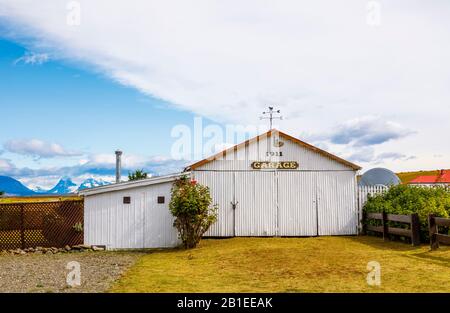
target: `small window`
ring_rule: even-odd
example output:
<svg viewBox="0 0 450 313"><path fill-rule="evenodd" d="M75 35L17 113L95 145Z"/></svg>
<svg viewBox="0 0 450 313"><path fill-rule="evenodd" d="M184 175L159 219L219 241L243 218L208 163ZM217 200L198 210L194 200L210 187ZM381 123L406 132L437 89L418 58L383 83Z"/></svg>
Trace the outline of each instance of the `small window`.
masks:
<svg viewBox="0 0 450 313"><path fill-rule="evenodd" d="M126 204L130 204L131 202L131 197L127 196L123 197L123 203Z"/></svg>
<svg viewBox="0 0 450 313"><path fill-rule="evenodd" d="M163 196L158 196L157 199L157 203L160 204L165 203L165 197Z"/></svg>

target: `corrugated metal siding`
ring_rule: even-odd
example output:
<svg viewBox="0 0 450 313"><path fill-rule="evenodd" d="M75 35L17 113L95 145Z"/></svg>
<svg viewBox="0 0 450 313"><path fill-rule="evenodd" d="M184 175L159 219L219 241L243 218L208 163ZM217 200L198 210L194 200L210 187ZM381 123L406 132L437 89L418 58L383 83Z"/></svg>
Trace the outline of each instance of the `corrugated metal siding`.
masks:
<svg viewBox="0 0 450 313"><path fill-rule="evenodd" d="M317 218L316 195L317 173L311 172L277 172L278 190L278 220L279 230L278 234L281 236L313 236L317 235Z"/></svg>
<svg viewBox="0 0 450 313"><path fill-rule="evenodd" d="M274 172L235 172L235 182L236 200L238 203L236 210L236 236L272 236L276 235L277 214L276 209L276 184Z"/></svg>
<svg viewBox="0 0 450 313"><path fill-rule="evenodd" d="M177 232L173 225L173 218L169 211L168 206L170 199L170 190L173 183L164 183L160 184L107 193L85 196L85 244L106 245L109 249L124 248L143 248L172 247L178 245L179 241ZM131 196L131 204L123 204L123 196ZM165 196L165 204L157 204L157 196Z"/></svg>
<svg viewBox="0 0 450 313"><path fill-rule="evenodd" d="M86 197L84 200L84 242L88 244L90 243L92 244L96 243L106 245L109 243L109 223L110 223L108 210L110 199L104 199L102 200L97 197ZM104 204L100 204L101 201Z"/></svg>
<svg viewBox="0 0 450 313"><path fill-rule="evenodd" d="M234 202L234 173L230 172L194 172L193 177L195 179L200 183L209 187L213 203L218 205L218 218L216 223L211 226L204 236L234 236L234 211L231 202Z"/></svg>
<svg viewBox="0 0 450 313"><path fill-rule="evenodd" d="M174 217L172 215L169 210L169 204L171 196L171 192L172 182L150 186L152 188L147 188L146 193L145 207L146 207L144 223L145 235L145 247L151 248L162 247L172 247L180 244L180 240L178 238L178 232L173 226ZM157 196L165 196L165 203L161 204L157 204Z"/></svg>
<svg viewBox="0 0 450 313"><path fill-rule="evenodd" d="M356 234L358 225L356 203L356 178L353 172L320 172L317 179L318 205L318 215L319 235L343 235Z"/></svg>
<svg viewBox="0 0 450 313"><path fill-rule="evenodd" d="M358 219L356 192L356 177L354 171L238 171L234 172L222 171L197 171L194 175L199 182L210 187L214 203L219 204L219 215L218 220L206 235L211 236L263 236L303 236L356 234ZM238 202L234 215L230 202L234 200Z"/></svg>
<svg viewBox="0 0 450 313"><path fill-rule="evenodd" d="M117 192L110 198L115 202L110 204L112 209L109 212L110 216L109 243L112 248L132 248L136 249L144 247L143 238L143 223L144 215L142 205L142 194L138 191L134 190L130 190L123 193ZM131 204L123 204L123 196L131 196Z"/></svg>

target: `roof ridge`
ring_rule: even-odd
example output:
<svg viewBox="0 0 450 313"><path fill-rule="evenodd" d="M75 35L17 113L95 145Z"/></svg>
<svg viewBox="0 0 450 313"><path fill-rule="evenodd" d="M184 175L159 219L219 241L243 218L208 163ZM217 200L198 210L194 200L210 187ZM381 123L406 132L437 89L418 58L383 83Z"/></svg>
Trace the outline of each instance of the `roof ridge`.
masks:
<svg viewBox="0 0 450 313"><path fill-rule="evenodd" d="M202 160L196 162L186 167L185 171L194 169L212 161L216 159L221 156L225 156L228 152L233 151L237 151L240 147L249 145L250 142L257 141L264 136L270 136L274 133L278 133L281 136L293 142L313 151L321 154L340 163L350 167L356 170L360 170L361 167L353 163L312 145L279 130L275 128L273 128L261 134L246 140L227 149L225 149Z"/></svg>

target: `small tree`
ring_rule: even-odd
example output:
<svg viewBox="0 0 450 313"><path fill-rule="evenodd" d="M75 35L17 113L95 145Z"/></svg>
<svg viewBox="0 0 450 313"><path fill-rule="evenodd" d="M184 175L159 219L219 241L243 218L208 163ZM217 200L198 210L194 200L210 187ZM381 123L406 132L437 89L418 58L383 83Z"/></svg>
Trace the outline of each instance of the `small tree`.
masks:
<svg viewBox="0 0 450 313"><path fill-rule="evenodd" d="M217 219L217 205L211 206L212 199L208 187L201 185L185 176L183 176L175 181L172 188L172 195L169 207L172 214L175 218L174 225L177 229L180 237L186 249L196 247L202 236Z"/></svg>
<svg viewBox="0 0 450 313"><path fill-rule="evenodd" d="M128 179L131 181L139 180L144 179L146 179L148 175L143 169L139 170L135 170L135 171L131 173L130 171L128 174Z"/></svg>
<svg viewBox="0 0 450 313"><path fill-rule="evenodd" d="M4 191L1 191L0 189L0 196L4 195Z"/></svg>

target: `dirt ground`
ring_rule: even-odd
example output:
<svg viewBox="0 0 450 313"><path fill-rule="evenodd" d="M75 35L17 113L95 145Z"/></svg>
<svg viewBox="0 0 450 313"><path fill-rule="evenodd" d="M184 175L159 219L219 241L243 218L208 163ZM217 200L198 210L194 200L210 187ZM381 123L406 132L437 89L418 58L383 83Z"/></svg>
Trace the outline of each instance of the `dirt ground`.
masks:
<svg viewBox="0 0 450 313"><path fill-rule="evenodd" d="M32 254L22 255L0 255L0 292L105 292L115 280L119 278L123 271L127 269L134 264L137 259L145 254L144 252L113 252L110 251L106 252L76 252L63 254L43 255ZM66 280L67 274L72 270L66 268L67 262L76 261L80 263L81 285L76 287L68 287Z"/></svg>

